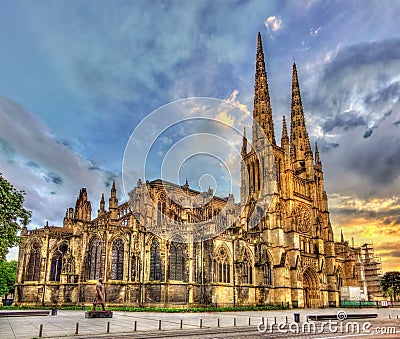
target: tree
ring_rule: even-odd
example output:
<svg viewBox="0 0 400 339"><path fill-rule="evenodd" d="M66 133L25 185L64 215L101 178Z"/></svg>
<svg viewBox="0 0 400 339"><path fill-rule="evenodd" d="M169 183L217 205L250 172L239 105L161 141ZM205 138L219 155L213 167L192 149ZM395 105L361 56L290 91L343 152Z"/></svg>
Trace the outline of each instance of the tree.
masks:
<svg viewBox="0 0 400 339"><path fill-rule="evenodd" d="M0 295L6 295L14 292L14 286L16 278L17 265L17 261L14 260L10 262L4 260L0 262Z"/></svg>
<svg viewBox="0 0 400 339"><path fill-rule="evenodd" d="M31 211L26 210L23 206L25 192L19 191L4 178L0 172L0 261L4 261L9 248L18 245L21 239L18 234L21 229L21 225L26 226L30 221Z"/></svg>
<svg viewBox="0 0 400 339"><path fill-rule="evenodd" d="M393 272L386 272L381 279L381 286L382 290L385 294L390 296L392 300L396 301L398 295L400 291L400 272L396 271L391 271Z"/></svg>

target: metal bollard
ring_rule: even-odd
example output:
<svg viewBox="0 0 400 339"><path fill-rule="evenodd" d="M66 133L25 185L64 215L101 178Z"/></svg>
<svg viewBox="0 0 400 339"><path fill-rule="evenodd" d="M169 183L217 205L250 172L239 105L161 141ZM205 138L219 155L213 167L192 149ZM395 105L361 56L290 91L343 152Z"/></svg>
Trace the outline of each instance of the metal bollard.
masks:
<svg viewBox="0 0 400 339"><path fill-rule="evenodd" d="M251 317L249 317L248 320L248 324L250 327L251 323Z"/></svg>
<svg viewBox="0 0 400 339"><path fill-rule="evenodd" d="M391 319L391 315L389 313L389 319Z"/></svg>
<svg viewBox="0 0 400 339"><path fill-rule="evenodd" d="M79 323L76 323L75 332L76 336L78 334L79 330Z"/></svg>
<svg viewBox="0 0 400 339"><path fill-rule="evenodd" d="M287 316L285 317L286 323L287 325L288 322L288 317Z"/></svg>
<svg viewBox="0 0 400 339"><path fill-rule="evenodd" d="M201 329L203 324L202 323L202 319L200 317L200 322L199 326Z"/></svg>
<svg viewBox="0 0 400 339"><path fill-rule="evenodd" d="M217 322L217 327L220 327L220 320L218 317Z"/></svg>
<svg viewBox="0 0 400 339"><path fill-rule="evenodd" d="M159 320L159 328L157 329L161 330L162 326L161 324L161 320Z"/></svg>
<svg viewBox="0 0 400 339"><path fill-rule="evenodd" d="M43 333L43 324L40 324L39 329L39 335L37 336L42 337Z"/></svg>
<svg viewBox="0 0 400 339"><path fill-rule="evenodd" d="M107 333L109 333L110 329L110 323L108 320L107 325Z"/></svg>
<svg viewBox="0 0 400 339"><path fill-rule="evenodd" d="M134 331L137 331L137 322L135 319L134 326Z"/></svg>
<svg viewBox="0 0 400 339"><path fill-rule="evenodd" d="M233 326L236 327L236 318L234 318L233 324L234 322Z"/></svg>
<svg viewBox="0 0 400 339"><path fill-rule="evenodd" d="M183 319L181 319L180 322L180 329L184 328L183 327Z"/></svg>

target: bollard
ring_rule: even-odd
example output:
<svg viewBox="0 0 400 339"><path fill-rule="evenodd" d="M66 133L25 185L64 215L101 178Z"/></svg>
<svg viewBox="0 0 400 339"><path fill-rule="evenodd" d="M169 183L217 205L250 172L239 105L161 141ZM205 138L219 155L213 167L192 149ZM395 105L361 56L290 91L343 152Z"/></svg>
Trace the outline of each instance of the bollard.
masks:
<svg viewBox="0 0 400 339"><path fill-rule="evenodd" d="M137 331L137 322L135 319L134 326L134 331Z"/></svg>
<svg viewBox="0 0 400 339"><path fill-rule="evenodd" d="M220 327L220 320L218 317L217 322L217 327Z"/></svg>
<svg viewBox="0 0 400 339"><path fill-rule="evenodd" d="M288 322L288 317L286 315L285 319L287 325Z"/></svg>
<svg viewBox="0 0 400 339"><path fill-rule="evenodd" d="M397 315L397 319L399 319L399 315Z"/></svg>
<svg viewBox="0 0 400 339"><path fill-rule="evenodd" d="M391 315L389 313L389 319L391 319Z"/></svg>
<svg viewBox="0 0 400 339"><path fill-rule="evenodd" d="M107 325L107 333L109 333L110 329L110 323L108 320Z"/></svg>
<svg viewBox="0 0 400 339"><path fill-rule="evenodd" d="M275 325L277 322L277 317L275 315L274 320Z"/></svg>
<svg viewBox="0 0 400 339"><path fill-rule="evenodd" d="M300 321L300 314L298 313L294 313L294 322L299 323Z"/></svg>
<svg viewBox="0 0 400 339"><path fill-rule="evenodd" d="M40 324L39 329L39 337L42 337L43 333L43 324Z"/></svg>
<svg viewBox="0 0 400 339"><path fill-rule="evenodd" d="M251 323L251 317L249 317L248 320L248 324L250 327Z"/></svg>
<svg viewBox="0 0 400 339"><path fill-rule="evenodd" d="M233 322L235 324L232 326L236 327L236 318L235 317Z"/></svg>
<svg viewBox="0 0 400 339"><path fill-rule="evenodd" d="M180 329L184 328L183 327L183 319L181 319L180 322Z"/></svg>
<svg viewBox="0 0 400 339"><path fill-rule="evenodd" d="M159 328L157 329L161 330L162 326L161 324L161 320L159 320Z"/></svg>
<svg viewBox="0 0 400 339"><path fill-rule="evenodd" d="M79 330L79 323L76 323L75 332L76 336L78 334Z"/></svg>
<svg viewBox="0 0 400 339"><path fill-rule="evenodd" d="M200 317L200 324L199 325L201 329L203 324L202 323L202 319Z"/></svg>

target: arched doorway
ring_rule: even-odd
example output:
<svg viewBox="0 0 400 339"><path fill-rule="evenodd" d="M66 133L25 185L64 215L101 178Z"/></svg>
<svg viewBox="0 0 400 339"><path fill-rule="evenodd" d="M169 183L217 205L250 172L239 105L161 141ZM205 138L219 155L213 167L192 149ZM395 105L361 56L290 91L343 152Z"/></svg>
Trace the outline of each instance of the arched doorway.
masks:
<svg viewBox="0 0 400 339"><path fill-rule="evenodd" d="M304 307L312 308L315 307L319 307L320 303L320 293L318 277L314 269L307 267L303 272L303 293Z"/></svg>

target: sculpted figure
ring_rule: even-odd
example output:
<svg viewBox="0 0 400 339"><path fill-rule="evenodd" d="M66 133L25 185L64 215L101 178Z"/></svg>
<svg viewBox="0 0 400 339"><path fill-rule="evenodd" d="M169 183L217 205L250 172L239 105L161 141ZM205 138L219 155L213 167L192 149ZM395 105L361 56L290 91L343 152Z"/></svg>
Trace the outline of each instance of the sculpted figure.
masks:
<svg viewBox="0 0 400 339"><path fill-rule="evenodd" d="M98 304L101 305L103 311L105 311L105 294L104 287L102 283L102 279L100 278L96 286L96 295L93 302L93 311L95 311L96 307Z"/></svg>

